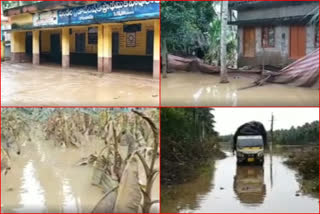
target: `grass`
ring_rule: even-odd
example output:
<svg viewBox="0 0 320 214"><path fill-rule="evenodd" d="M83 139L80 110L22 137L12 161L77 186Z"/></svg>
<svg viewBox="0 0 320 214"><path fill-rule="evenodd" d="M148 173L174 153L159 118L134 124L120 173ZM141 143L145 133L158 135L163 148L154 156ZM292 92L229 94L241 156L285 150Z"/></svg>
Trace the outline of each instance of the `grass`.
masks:
<svg viewBox="0 0 320 214"><path fill-rule="evenodd" d="M299 180L301 185L301 189L303 193L319 196L319 148L317 147L315 148L311 148L307 150L303 151L297 151L293 152L288 155L288 159L285 162L286 164L295 169L298 171Z"/></svg>

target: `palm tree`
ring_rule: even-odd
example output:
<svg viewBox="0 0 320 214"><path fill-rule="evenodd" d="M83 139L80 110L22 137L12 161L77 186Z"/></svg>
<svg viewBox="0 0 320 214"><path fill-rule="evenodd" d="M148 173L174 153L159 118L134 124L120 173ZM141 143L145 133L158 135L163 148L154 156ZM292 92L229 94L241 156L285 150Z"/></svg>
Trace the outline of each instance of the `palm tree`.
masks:
<svg viewBox="0 0 320 214"><path fill-rule="evenodd" d="M319 7L317 7L313 9L308 15L312 15L312 17L310 21L312 23L319 23Z"/></svg>

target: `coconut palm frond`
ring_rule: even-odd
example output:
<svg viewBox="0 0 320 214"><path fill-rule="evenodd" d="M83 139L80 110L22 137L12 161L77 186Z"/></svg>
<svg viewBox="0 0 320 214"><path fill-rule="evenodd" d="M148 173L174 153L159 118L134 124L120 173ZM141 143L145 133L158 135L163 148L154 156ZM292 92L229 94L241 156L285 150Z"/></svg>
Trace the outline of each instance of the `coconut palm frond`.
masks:
<svg viewBox="0 0 320 214"><path fill-rule="evenodd" d="M308 17L311 16L311 18L309 22L310 24L314 24L319 23L319 7L317 7L313 9L304 17Z"/></svg>

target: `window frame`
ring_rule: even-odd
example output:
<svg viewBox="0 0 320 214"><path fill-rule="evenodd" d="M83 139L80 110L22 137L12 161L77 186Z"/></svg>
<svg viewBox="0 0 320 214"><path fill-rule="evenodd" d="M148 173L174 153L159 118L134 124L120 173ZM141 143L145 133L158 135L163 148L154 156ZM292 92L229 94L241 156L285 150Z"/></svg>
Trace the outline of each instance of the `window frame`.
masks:
<svg viewBox="0 0 320 214"><path fill-rule="evenodd" d="M274 26L263 26L261 29L261 44L262 48L275 48L276 44L275 28ZM274 35L273 33L274 37L273 40L274 40L274 44L272 45L270 45L269 33L270 29L273 29L274 33ZM265 29L267 29L267 32L266 37L267 35L266 42L268 43L264 44L264 41Z"/></svg>

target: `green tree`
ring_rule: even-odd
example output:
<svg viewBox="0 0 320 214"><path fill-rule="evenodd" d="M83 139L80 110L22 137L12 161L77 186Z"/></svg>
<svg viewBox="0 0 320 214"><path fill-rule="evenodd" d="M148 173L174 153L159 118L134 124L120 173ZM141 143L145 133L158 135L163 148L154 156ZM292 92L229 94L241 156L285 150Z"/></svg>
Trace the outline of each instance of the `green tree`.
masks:
<svg viewBox="0 0 320 214"><path fill-rule="evenodd" d="M283 129L274 131L274 143L278 144L289 145L303 145L313 143L318 143L319 139L319 121L315 121L311 123L306 123L302 126L294 127L293 126L289 129Z"/></svg>
<svg viewBox="0 0 320 214"><path fill-rule="evenodd" d="M219 150L217 143L218 141L218 134L214 129L214 110L209 108L165 108L161 110L161 151L163 155L161 157L161 165L162 171L161 175L164 183L169 180L178 181L185 178L179 174L188 174L192 169L197 168L210 159L210 158L215 156Z"/></svg>

